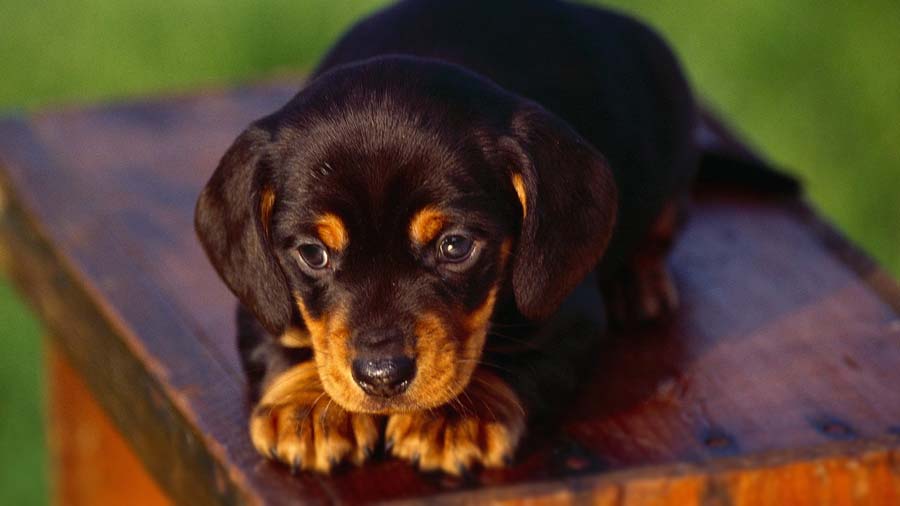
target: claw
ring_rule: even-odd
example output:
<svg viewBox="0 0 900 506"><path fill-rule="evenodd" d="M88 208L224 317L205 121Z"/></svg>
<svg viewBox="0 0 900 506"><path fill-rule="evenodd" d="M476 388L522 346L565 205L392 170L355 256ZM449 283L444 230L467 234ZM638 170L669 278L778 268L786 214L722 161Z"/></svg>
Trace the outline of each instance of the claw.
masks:
<svg viewBox="0 0 900 506"><path fill-rule="evenodd" d="M301 465L301 461L299 456L298 456L293 459L291 463L290 470L291 474L294 475L298 474Z"/></svg>
<svg viewBox="0 0 900 506"><path fill-rule="evenodd" d="M392 439L387 439L385 442L385 448L386 452L391 452L394 446L394 440Z"/></svg>
<svg viewBox="0 0 900 506"><path fill-rule="evenodd" d="M333 469L334 468L336 468L339 464L340 463L340 459L336 457L333 457L329 458L329 467Z"/></svg>
<svg viewBox="0 0 900 506"><path fill-rule="evenodd" d="M412 456L410 460L411 464L415 467L419 467L420 461L420 454L417 453Z"/></svg>
<svg viewBox="0 0 900 506"><path fill-rule="evenodd" d="M276 447L271 447L269 450L269 455L271 459L276 461L280 460L277 451Z"/></svg>
<svg viewBox="0 0 900 506"><path fill-rule="evenodd" d="M463 461L458 461L456 467L457 473L464 481L468 482L473 480L474 476L471 472L470 468Z"/></svg>
<svg viewBox="0 0 900 506"><path fill-rule="evenodd" d="M364 448L363 453L364 451L364 458L367 460L371 459L374 455L374 448L370 446Z"/></svg>

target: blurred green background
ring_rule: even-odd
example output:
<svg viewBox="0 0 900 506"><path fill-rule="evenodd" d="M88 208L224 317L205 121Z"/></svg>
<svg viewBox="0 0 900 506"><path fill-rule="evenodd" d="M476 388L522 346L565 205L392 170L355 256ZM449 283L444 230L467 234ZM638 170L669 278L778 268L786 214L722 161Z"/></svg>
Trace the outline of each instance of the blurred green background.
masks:
<svg viewBox="0 0 900 506"><path fill-rule="evenodd" d="M805 180L810 197L831 220L896 274L900 272L900 198L900 180L900 2L889 0L854 2L698 0L675 2L617 0L605 3L636 14L658 28L676 48L697 90L761 151ZM162 0L155 2L103 0L0 0L0 113L9 114L49 108L57 104L86 103L212 87L310 68L339 33L353 20L386 2L382 0ZM41 504L47 500L42 411L39 328L6 281L0 278L0 333L4 342L0 360L0 504Z"/></svg>

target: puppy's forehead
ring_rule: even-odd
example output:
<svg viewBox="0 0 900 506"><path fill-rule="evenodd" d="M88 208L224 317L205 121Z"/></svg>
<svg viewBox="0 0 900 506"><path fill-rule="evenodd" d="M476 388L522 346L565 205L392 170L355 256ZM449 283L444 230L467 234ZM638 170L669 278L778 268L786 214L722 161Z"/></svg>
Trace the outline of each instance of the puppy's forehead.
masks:
<svg viewBox="0 0 900 506"><path fill-rule="evenodd" d="M308 166L297 172L295 182L289 190L301 201L299 207L308 214L307 220L315 222L320 230L332 236L336 244L344 242L338 229L343 229L345 234L363 225L367 228L390 228L408 230L412 216L418 216L420 236L424 237L449 220L448 210L464 209L485 200L488 196L484 173L488 170L480 160L468 160L463 157L423 152L403 152L399 149L368 153L344 148L331 152L329 156L307 162Z"/></svg>
<svg viewBox="0 0 900 506"><path fill-rule="evenodd" d="M367 250L388 248L387 239L399 246L412 240L420 244L432 239L446 226L459 225L461 216L470 217L480 211L487 215L495 211L508 183L508 177L490 163L485 146L493 136L482 126L449 121L442 115L426 115L421 111L377 103L357 104L357 108L339 107L340 114L297 113L304 121L281 123L274 138L274 153L270 162L279 165L279 198L284 197L281 209L293 216L292 221L279 222L281 237L290 237L299 231L316 234L330 249L341 250L362 245Z"/></svg>

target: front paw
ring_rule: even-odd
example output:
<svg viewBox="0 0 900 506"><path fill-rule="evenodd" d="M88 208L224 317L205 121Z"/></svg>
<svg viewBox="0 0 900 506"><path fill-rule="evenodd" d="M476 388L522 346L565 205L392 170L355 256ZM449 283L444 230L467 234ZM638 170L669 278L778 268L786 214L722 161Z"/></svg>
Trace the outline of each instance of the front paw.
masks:
<svg viewBox="0 0 900 506"><path fill-rule="evenodd" d="M476 371L466 390L450 403L434 409L393 415L389 418L385 435L389 451L395 456L411 462L426 471L439 470L455 475L465 474L476 465L487 467L502 467L511 461L525 428L526 414L515 392L503 381L491 373Z"/></svg>
<svg viewBox="0 0 900 506"><path fill-rule="evenodd" d="M338 405L323 391L314 384L300 384L296 381L298 374L291 377L289 372L275 382L273 387L268 390L252 413L250 423L250 435L256 449L262 455L290 466L292 471L309 470L326 473L342 462L348 460L357 465L361 464L371 456L379 439L378 423L373 415L348 412Z"/></svg>

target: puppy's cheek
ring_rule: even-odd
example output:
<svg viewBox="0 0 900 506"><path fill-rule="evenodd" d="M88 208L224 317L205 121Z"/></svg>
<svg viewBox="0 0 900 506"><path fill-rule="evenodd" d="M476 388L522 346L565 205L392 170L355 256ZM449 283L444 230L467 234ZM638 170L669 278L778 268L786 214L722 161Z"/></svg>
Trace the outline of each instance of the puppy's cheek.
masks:
<svg viewBox="0 0 900 506"><path fill-rule="evenodd" d="M442 318L437 313L427 312L420 317L415 325L416 339L416 362L417 370L416 377L405 395L417 408L428 408L443 404L459 392L454 392L454 383L459 374L458 369L465 364L461 363L459 342L449 337L453 330L450 323Z"/></svg>
<svg viewBox="0 0 900 506"><path fill-rule="evenodd" d="M491 289L483 303L466 317L465 326L469 336L465 343L464 350L465 354L470 357L480 357L482 352L496 300L496 296L498 288L495 286Z"/></svg>
<svg viewBox="0 0 900 506"><path fill-rule="evenodd" d="M454 322L447 321L436 313L427 313L420 318L416 326L417 342L417 363L419 370L416 380L408 393L413 402L426 408L440 405L448 402L460 394L469 383L473 373L479 364L496 298L497 287L493 287L484 302L473 311ZM452 336L463 336L458 339Z"/></svg>
<svg viewBox="0 0 900 506"><path fill-rule="evenodd" d="M313 339L315 354L315 358L324 389L335 401L346 409L352 411L363 411L361 404L365 398L353 380L350 371L349 346L348 347L349 333L345 327L340 327L328 335Z"/></svg>
<svg viewBox="0 0 900 506"><path fill-rule="evenodd" d="M362 412L365 396L353 381L350 371L349 329L346 323L345 311L338 309L324 315L320 318L313 318L305 306L301 298L296 295L297 304L309 332L313 348L315 363L324 389L333 400L348 411Z"/></svg>

